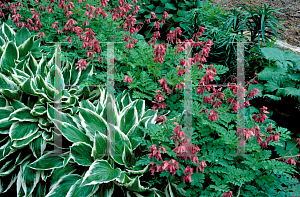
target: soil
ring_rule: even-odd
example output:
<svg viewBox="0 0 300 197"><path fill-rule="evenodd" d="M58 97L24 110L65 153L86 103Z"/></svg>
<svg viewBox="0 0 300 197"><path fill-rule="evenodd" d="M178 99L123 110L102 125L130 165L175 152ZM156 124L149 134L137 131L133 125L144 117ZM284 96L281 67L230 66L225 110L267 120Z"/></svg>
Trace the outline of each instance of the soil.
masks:
<svg viewBox="0 0 300 197"><path fill-rule="evenodd" d="M283 19L287 21L278 21L278 23L282 25L286 30L287 31L281 30L280 29L277 33L279 38L291 45L298 47L300 47L300 1L298 0L247 0L242 1L238 0L211 0L212 5L216 6L216 7L220 4L221 4L221 8L226 8L223 10L228 11L230 11L230 9L235 8L241 7L242 2L246 3L246 5L251 5L249 6L254 7L251 3L262 8L263 10L263 3L275 9L283 8L285 8L277 11L280 12L285 15L283 15L276 13L272 13L272 15L276 18ZM279 34L279 32L281 32L284 34Z"/></svg>

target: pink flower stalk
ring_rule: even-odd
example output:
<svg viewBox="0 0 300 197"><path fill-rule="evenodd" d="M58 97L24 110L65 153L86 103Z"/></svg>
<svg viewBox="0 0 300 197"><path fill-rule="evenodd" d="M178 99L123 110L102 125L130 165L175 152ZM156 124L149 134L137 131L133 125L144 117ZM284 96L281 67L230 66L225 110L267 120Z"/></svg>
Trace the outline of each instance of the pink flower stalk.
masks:
<svg viewBox="0 0 300 197"><path fill-rule="evenodd" d="M160 29L160 25L158 21L154 22L154 29L160 30L158 29Z"/></svg>
<svg viewBox="0 0 300 197"><path fill-rule="evenodd" d="M72 39L69 37L66 38L66 40L70 43L68 44L72 44Z"/></svg>
<svg viewBox="0 0 300 197"><path fill-rule="evenodd" d="M167 12L165 11L164 10L163 17L165 19L169 18L169 16Z"/></svg>
<svg viewBox="0 0 300 197"><path fill-rule="evenodd" d="M221 196L224 197L232 197L232 191L229 191L225 193Z"/></svg>
<svg viewBox="0 0 300 197"><path fill-rule="evenodd" d="M151 12L151 17L152 19L156 19L156 16L154 12Z"/></svg>
<svg viewBox="0 0 300 197"><path fill-rule="evenodd" d="M86 70L86 68L87 62L83 59L81 59L77 62L79 63L74 64L79 66L76 67L76 71L78 68L81 72L82 69Z"/></svg>
<svg viewBox="0 0 300 197"><path fill-rule="evenodd" d="M132 80L127 74L124 79L125 83L128 83L126 84L131 83L132 83Z"/></svg>
<svg viewBox="0 0 300 197"><path fill-rule="evenodd" d="M180 82L178 86L177 84L175 88L176 91L178 87L181 92L184 86L184 83L182 82Z"/></svg>

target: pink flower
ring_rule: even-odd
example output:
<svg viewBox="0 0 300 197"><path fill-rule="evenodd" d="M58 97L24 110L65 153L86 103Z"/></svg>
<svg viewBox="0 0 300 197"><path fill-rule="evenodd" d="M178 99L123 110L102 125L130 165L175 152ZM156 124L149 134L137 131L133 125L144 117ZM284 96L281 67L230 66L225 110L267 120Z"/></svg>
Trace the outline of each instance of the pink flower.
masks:
<svg viewBox="0 0 300 197"><path fill-rule="evenodd" d="M188 181L191 182L191 176L192 175L188 174L184 176L183 183L188 182Z"/></svg>
<svg viewBox="0 0 300 197"><path fill-rule="evenodd" d="M87 62L83 59L81 59L77 62L79 63L74 64L79 66L76 67L76 71L79 67L79 70L83 70L82 69L86 70L86 68Z"/></svg>
<svg viewBox="0 0 300 197"><path fill-rule="evenodd" d="M154 12L151 12L151 17L152 19L156 19L156 16Z"/></svg>
<svg viewBox="0 0 300 197"><path fill-rule="evenodd" d="M182 82L180 82L178 86L177 84L175 88L176 91L179 86L179 90L182 91L183 86L184 88L184 83Z"/></svg>
<svg viewBox="0 0 300 197"><path fill-rule="evenodd" d="M89 26L89 22L88 21L84 21L83 24L83 25L88 26Z"/></svg>
<svg viewBox="0 0 300 197"><path fill-rule="evenodd" d="M160 29L160 25L158 21L154 22L154 29L160 30L158 29Z"/></svg>
<svg viewBox="0 0 300 197"><path fill-rule="evenodd" d="M70 44L72 44L72 39L69 37L67 37L66 40L69 41Z"/></svg>
<svg viewBox="0 0 300 197"><path fill-rule="evenodd" d="M221 196L224 197L232 197L232 191L229 191L225 193Z"/></svg>
<svg viewBox="0 0 300 197"><path fill-rule="evenodd" d="M127 74L124 79L125 83L132 83L132 80Z"/></svg>
<svg viewBox="0 0 300 197"><path fill-rule="evenodd" d="M163 17L165 19L169 18L169 16L167 12L165 11L164 10Z"/></svg>

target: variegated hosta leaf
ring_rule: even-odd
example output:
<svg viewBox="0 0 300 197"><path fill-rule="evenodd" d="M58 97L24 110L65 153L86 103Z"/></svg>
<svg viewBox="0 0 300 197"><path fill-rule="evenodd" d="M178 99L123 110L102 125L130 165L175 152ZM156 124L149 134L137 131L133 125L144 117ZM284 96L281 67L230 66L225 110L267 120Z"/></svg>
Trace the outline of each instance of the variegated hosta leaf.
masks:
<svg viewBox="0 0 300 197"><path fill-rule="evenodd" d="M17 100L14 100L10 101L11 106L13 106L15 110L27 107L26 105L25 105L21 102Z"/></svg>
<svg viewBox="0 0 300 197"><path fill-rule="evenodd" d="M107 125L106 121L104 119L94 112L88 109L83 108L79 108L79 115L82 125L90 139L93 140L95 135L95 132L98 131L105 135L106 135L106 131Z"/></svg>
<svg viewBox="0 0 300 197"><path fill-rule="evenodd" d="M135 167L137 166L133 167L135 168L131 170L127 169L126 169L128 173L133 174L143 174L149 171L150 167L150 165L145 166L143 169L136 170Z"/></svg>
<svg viewBox="0 0 300 197"><path fill-rule="evenodd" d="M124 147L122 158L122 160L127 168L129 168L133 166L136 162L135 157L131 149L126 145Z"/></svg>
<svg viewBox="0 0 300 197"><path fill-rule="evenodd" d="M20 85L27 80L30 76L26 73L18 69L14 68L12 68L13 72L12 76L12 80L18 85Z"/></svg>
<svg viewBox="0 0 300 197"><path fill-rule="evenodd" d="M71 175L66 175L61 177L54 185L51 185L49 193L45 196L47 197L51 197L66 196L71 187L80 179L81 179L81 176L76 174L69 174Z"/></svg>
<svg viewBox="0 0 300 197"><path fill-rule="evenodd" d="M134 179L132 178L128 175L130 174L124 171L122 171L119 177L117 177L115 181L116 181L115 183L120 186L124 186L122 185L129 183Z"/></svg>
<svg viewBox="0 0 300 197"><path fill-rule="evenodd" d="M1 73L0 74L0 92L6 96L7 96L12 99L17 99L17 101L20 97L19 87L11 80Z"/></svg>
<svg viewBox="0 0 300 197"><path fill-rule="evenodd" d="M2 26L1 30L2 30L3 35L4 35L6 40L12 41L14 38L16 34L14 30L8 25L5 23L3 23Z"/></svg>
<svg viewBox="0 0 300 197"><path fill-rule="evenodd" d="M50 154L53 154L53 151L52 151L44 155L32 163L28 165L31 168L37 170L48 170L57 168L61 168L63 165L64 158L63 158L59 156L54 156Z"/></svg>
<svg viewBox="0 0 300 197"><path fill-rule="evenodd" d="M83 179L79 179L74 185L72 185L66 196L67 197L79 196L90 197L96 192L97 192L98 188L99 188L99 184L95 185L88 185L81 187L80 187L82 180Z"/></svg>
<svg viewBox="0 0 300 197"><path fill-rule="evenodd" d="M9 72L13 72L12 71L12 69L10 69L15 67L15 59L16 61L19 57L19 52L14 42L12 41L10 41L6 46L0 60L0 67L3 72L3 73L8 74Z"/></svg>
<svg viewBox="0 0 300 197"><path fill-rule="evenodd" d="M12 148L16 149L20 149L25 147L31 142L35 139L39 137L42 133L43 132L39 131L38 132L32 135L31 135L24 139L20 140L14 140L12 147Z"/></svg>
<svg viewBox="0 0 300 197"><path fill-rule="evenodd" d="M20 183L25 194L25 196L29 196L33 191L40 179L40 171L37 171L30 168L28 166L29 161L28 161L21 165L20 170L18 176L17 184L18 183Z"/></svg>
<svg viewBox="0 0 300 197"><path fill-rule="evenodd" d="M31 37L31 33L30 32L26 27L22 26L22 28L16 33L15 42L16 40L16 45L19 46L24 43L27 39Z"/></svg>
<svg viewBox="0 0 300 197"><path fill-rule="evenodd" d="M4 162L0 165L2 165L0 169L0 177L4 177L8 175L13 171L14 171L14 169L18 166L14 165L14 164L13 160L9 160L11 161L6 161L4 164Z"/></svg>
<svg viewBox="0 0 300 197"><path fill-rule="evenodd" d="M139 178L142 176L136 176L132 181L123 185L124 186L131 191L142 192L146 191L150 188L149 187L145 187L141 185L140 180Z"/></svg>
<svg viewBox="0 0 300 197"><path fill-rule="evenodd" d="M127 108L127 106L124 108L123 109L120 114L119 120L117 120L120 130L127 135L130 130L133 126L138 124L138 114L136 109L135 106L137 102L137 100L129 104L131 105L131 106Z"/></svg>
<svg viewBox="0 0 300 197"><path fill-rule="evenodd" d="M76 143L75 143L70 147L71 151L71 155L75 162L79 164L80 165L86 166L90 166L93 162L93 159L91 158L92 146L86 143L80 142Z"/></svg>
<svg viewBox="0 0 300 197"><path fill-rule="evenodd" d="M104 156L106 154L107 148L106 144L107 142L107 136L103 134L98 131L96 131L95 134L93 146L92 152L92 156L96 159L97 159L101 160Z"/></svg>
<svg viewBox="0 0 300 197"><path fill-rule="evenodd" d="M21 58L27 54L29 52L33 45L34 40L34 36L31 36L20 45L19 44L19 47L17 43L19 54L19 58Z"/></svg>
<svg viewBox="0 0 300 197"><path fill-rule="evenodd" d="M79 105L81 108L89 109L90 110L94 112L95 111L95 107L91 102L87 100L84 100L80 102Z"/></svg>
<svg viewBox="0 0 300 197"><path fill-rule="evenodd" d="M126 145L130 148L132 148L129 138L122 132L121 132L119 128L109 123L109 131L111 134L111 136L108 135L108 139L110 144L109 152L114 161L121 165L125 165L122 159L123 152L124 150L124 146Z"/></svg>
<svg viewBox="0 0 300 197"><path fill-rule="evenodd" d="M83 180L81 184L83 186L88 185L92 185L106 183L110 182L114 180L118 177L120 176L121 171L119 168L113 169L109 163L107 161L103 160L97 160L93 162L93 163L85 174Z"/></svg>
<svg viewBox="0 0 300 197"><path fill-rule="evenodd" d="M0 185L1 185L0 189L0 193L6 195L4 194L9 194L7 193L6 193L12 186L16 181L17 180L17 176L19 171L17 170L12 171L9 175L8 175L4 177L0 177Z"/></svg>
<svg viewBox="0 0 300 197"><path fill-rule="evenodd" d="M114 188L115 186L113 182L108 182L110 183L106 183L100 184L100 186L98 190L93 197L112 197L112 196L114 192Z"/></svg>
<svg viewBox="0 0 300 197"><path fill-rule="evenodd" d="M42 136L41 136L37 138L32 141L29 146L32 152L35 157L36 158L40 158L43 154L44 151L46 147L46 142L43 138Z"/></svg>
<svg viewBox="0 0 300 197"><path fill-rule="evenodd" d="M60 131L65 138L71 142L75 143L78 142L84 142L91 145L92 143L86 135L86 134L81 131L74 126L68 123L59 121L54 119L52 120L56 126Z"/></svg>
<svg viewBox="0 0 300 197"><path fill-rule="evenodd" d="M31 115L36 116L41 116L47 113L47 109L43 106L41 105L38 105L34 106L34 107L30 112Z"/></svg>
<svg viewBox="0 0 300 197"><path fill-rule="evenodd" d="M6 98L2 95L0 95L0 107L6 107L8 104L8 102Z"/></svg>
<svg viewBox="0 0 300 197"><path fill-rule="evenodd" d="M50 133L46 133L48 132L43 131L42 136L45 141L53 141L54 137L52 132Z"/></svg>
<svg viewBox="0 0 300 197"><path fill-rule="evenodd" d="M47 179L49 185L53 185L58 182L61 177L67 175L71 174L77 170L75 169L79 166L77 164L69 163L63 167L60 168L56 168L52 170L51 169L51 173L49 179Z"/></svg>
<svg viewBox="0 0 300 197"><path fill-rule="evenodd" d="M84 131L82 127L80 122L79 121L79 116L77 119L77 116L70 116L70 115L59 111L48 103L47 104L47 115L50 120L55 120L53 119L60 121L65 122L77 127L80 131Z"/></svg>
<svg viewBox="0 0 300 197"><path fill-rule="evenodd" d="M0 120L6 118L8 118L10 115L14 110L15 109L11 106L7 106L5 107L0 107Z"/></svg>
<svg viewBox="0 0 300 197"><path fill-rule="evenodd" d="M29 66L35 78L37 74L41 74L41 67L40 69L39 65L36 60L32 55L33 54L29 53Z"/></svg>
<svg viewBox="0 0 300 197"><path fill-rule="evenodd" d="M22 108L15 111L10 115L9 120L24 122L26 121L29 122L38 122L38 118L30 114L31 110L31 109L27 107L23 108Z"/></svg>
<svg viewBox="0 0 300 197"><path fill-rule="evenodd" d="M36 123L26 122L16 122L12 124L9 131L9 135L12 140L22 140L27 138L33 135L37 132L39 128L37 124Z"/></svg>

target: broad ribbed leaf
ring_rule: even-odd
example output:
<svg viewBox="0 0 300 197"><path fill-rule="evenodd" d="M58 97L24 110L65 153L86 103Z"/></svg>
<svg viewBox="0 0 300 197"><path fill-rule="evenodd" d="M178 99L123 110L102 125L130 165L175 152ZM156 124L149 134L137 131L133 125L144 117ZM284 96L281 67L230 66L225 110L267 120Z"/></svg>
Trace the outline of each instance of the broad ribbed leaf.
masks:
<svg viewBox="0 0 300 197"><path fill-rule="evenodd" d="M19 90L19 87L11 80L1 73L0 74L0 91L6 90L5 89L14 91Z"/></svg>
<svg viewBox="0 0 300 197"><path fill-rule="evenodd" d="M41 157L42 156L44 151L46 147L46 142L43 138L42 136L41 136L36 139L35 139L31 142L29 146L33 154L37 159Z"/></svg>
<svg viewBox="0 0 300 197"><path fill-rule="evenodd" d="M36 76L36 75L41 73L37 72L40 71L39 65L36 60L32 55L31 53L29 56L29 66L34 76Z"/></svg>
<svg viewBox="0 0 300 197"><path fill-rule="evenodd" d="M12 124L9 131L9 135L12 140L22 140L28 138L28 137L33 135L37 132L39 128L37 124L36 123L26 122L16 122Z"/></svg>
<svg viewBox="0 0 300 197"><path fill-rule="evenodd" d="M94 112L88 109L83 108L79 108L79 115L82 125L90 139L93 140L95 135L95 132L98 131L105 135L106 135L106 131L107 125L105 120L97 114Z"/></svg>
<svg viewBox="0 0 300 197"><path fill-rule="evenodd" d="M260 49L264 56L269 60L276 60L283 61L285 60L284 55L284 51L283 53L280 49L276 48L269 47L265 47Z"/></svg>
<svg viewBox="0 0 300 197"><path fill-rule="evenodd" d="M27 197L28 196L33 192L33 191L40 179L40 171L32 170L34 169L29 168L27 164L28 164L29 161L27 161L21 168L20 170L21 174L22 174L20 178L22 179L21 182L23 182L22 186L24 191Z"/></svg>
<svg viewBox="0 0 300 197"><path fill-rule="evenodd" d="M11 161L8 161L3 164L2 165L0 169L0 177L4 177L10 174L16 167L14 164L13 160L9 160Z"/></svg>
<svg viewBox="0 0 300 197"><path fill-rule="evenodd" d="M112 197L112 195L114 191L114 183L112 182L108 182L110 183L105 183L98 185L100 186L97 192L94 197Z"/></svg>
<svg viewBox="0 0 300 197"><path fill-rule="evenodd" d="M29 52L33 45L34 40L34 36L32 36L29 38L20 45L17 44L19 53L19 58L21 58L25 56Z"/></svg>
<svg viewBox="0 0 300 197"><path fill-rule="evenodd" d="M11 106L7 106L5 107L0 107L0 120L6 118L8 118L10 115L14 110L15 109Z"/></svg>
<svg viewBox="0 0 300 197"><path fill-rule="evenodd" d="M17 47L18 46L25 42L27 39L31 37L31 34L29 30L23 26L22 27L16 34L16 39L15 37L16 43Z"/></svg>
<svg viewBox="0 0 300 197"><path fill-rule="evenodd" d="M133 167L132 166L135 164L136 160L135 162L135 157L131 149L129 148L127 148L129 147L125 145L124 148L122 158L122 160L127 168Z"/></svg>
<svg viewBox="0 0 300 197"><path fill-rule="evenodd" d="M2 26L2 32L7 40L12 41L16 34L12 28L8 25L5 23L3 23Z"/></svg>
<svg viewBox="0 0 300 197"><path fill-rule="evenodd" d="M31 168L37 170L48 170L57 168L61 168L63 165L64 158L63 158L59 156L53 156L49 154L53 154L51 152L44 155L32 163L28 165Z"/></svg>
<svg viewBox="0 0 300 197"><path fill-rule="evenodd" d="M95 134L93 146L92 152L92 156L96 159L100 159L99 160L103 158L106 153L107 148L106 145L107 140L107 136L106 136L98 131L96 131Z"/></svg>
<svg viewBox="0 0 300 197"><path fill-rule="evenodd" d="M15 111L10 115L9 120L24 122L24 121L31 122L38 122L38 118L37 118L34 116L30 114L31 109L27 107L26 108L22 108Z"/></svg>
<svg viewBox="0 0 300 197"><path fill-rule="evenodd" d="M133 126L138 124L138 115L137 111L135 107L136 102L133 103L131 107L126 110L125 111L125 107L122 111L120 115L121 119L120 118L120 123L117 125L120 125L120 130L127 135L128 133L132 128Z"/></svg>
<svg viewBox="0 0 300 197"><path fill-rule="evenodd" d="M12 71L12 69L10 69L15 67L15 59L16 61L19 57L19 53L17 48L14 42L12 41L10 41L6 46L0 60L0 67L6 75L7 73L8 75L8 71Z"/></svg>
<svg viewBox="0 0 300 197"><path fill-rule="evenodd" d="M68 163L68 164L60 168L56 168L52 170L52 172L50 176L50 180L49 181L50 185L53 185L58 182L61 177L66 175L71 174L76 171L76 170L78 166L75 162L74 164L72 163ZM66 157L65 158L66 160Z"/></svg>
<svg viewBox="0 0 300 197"><path fill-rule="evenodd" d="M39 105L35 106L34 107L30 112L30 114L32 114L34 116L41 116L47 113L47 109L43 106Z"/></svg>
<svg viewBox="0 0 300 197"><path fill-rule="evenodd" d="M14 68L12 68L14 74L12 74L12 79L16 84L20 85L27 80L30 76L26 73L18 69Z"/></svg>
<svg viewBox="0 0 300 197"><path fill-rule="evenodd" d="M24 139L20 140L14 140L14 141L12 146L17 149L20 149L25 147L31 142L40 136L41 136L42 132L38 131L38 132Z"/></svg>
<svg viewBox="0 0 300 197"><path fill-rule="evenodd" d="M141 177L139 176L136 177L129 183L123 185L128 189L132 191L141 192L147 191L149 188L150 187L145 187L141 185L140 180L139 178Z"/></svg>
<svg viewBox="0 0 300 197"><path fill-rule="evenodd" d="M8 105L8 102L6 98L2 95L0 95L0 107L4 107Z"/></svg>
<svg viewBox="0 0 300 197"><path fill-rule="evenodd" d="M135 170L135 168L132 170L126 169L128 173L135 174L143 174L149 171L150 167L150 165L145 166L143 169L137 170Z"/></svg>
<svg viewBox="0 0 300 197"><path fill-rule="evenodd" d="M74 174L69 174L71 175L67 175L60 178L58 182L57 182L53 185L51 185L49 193L45 196L48 197L65 197L70 189L81 177L80 175Z"/></svg>
<svg viewBox="0 0 300 197"><path fill-rule="evenodd" d="M83 186L88 185L92 185L106 183L114 180L118 177L120 176L121 171L119 168L113 169L109 163L107 161L103 160L97 160L93 162L89 169L85 174L81 185Z"/></svg>
<svg viewBox="0 0 300 197"><path fill-rule="evenodd" d="M79 196L86 197L91 197L98 190L99 186L100 185L89 185L81 187L80 187L82 180L83 179L79 179L74 185L72 185L66 196L67 197L72 197L76 196L81 197Z"/></svg>
<svg viewBox="0 0 300 197"><path fill-rule="evenodd" d="M88 110L95 111L95 106L88 100L84 100L79 103L79 104L81 108L90 109Z"/></svg>
<svg viewBox="0 0 300 197"><path fill-rule="evenodd" d="M1 119L0 122L0 134L9 134L9 130L11 126L14 122L12 121L8 121L8 118L3 118L5 119Z"/></svg>
<svg viewBox="0 0 300 197"><path fill-rule="evenodd" d="M86 166L90 166L93 162L93 159L91 158L92 146L91 146L88 144L81 142L77 142L79 143L75 143L70 147L71 151L71 155L75 161L76 162L80 165Z"/></svg>
<svg viewBox="0 0 300 197"><path fill-rule="evenodd" d="M119 128L109 123L111 130L110 132L113 134L114 133L114 137L112 134L112 139L109 140L113 143L110 146L109 152L112 157L115 161L116 162L121 165L125 165L122 159L123 152L124 150L124 146L126 145L130 148L132 148L129 138L122 132L121 132Z"/></svg>

